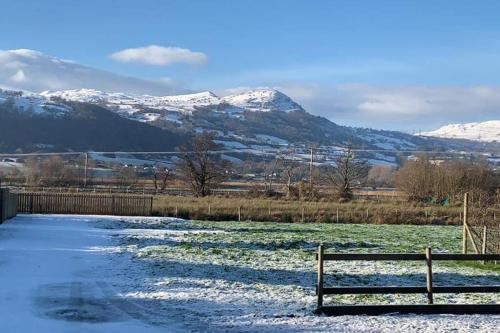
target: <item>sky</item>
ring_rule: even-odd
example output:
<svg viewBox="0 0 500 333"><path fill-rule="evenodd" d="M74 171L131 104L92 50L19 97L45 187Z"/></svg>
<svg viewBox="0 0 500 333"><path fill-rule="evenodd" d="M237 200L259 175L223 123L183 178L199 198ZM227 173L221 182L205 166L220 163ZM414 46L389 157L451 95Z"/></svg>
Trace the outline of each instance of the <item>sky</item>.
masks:
<svg viewBox="0 0 500 333"><path fill-rule="evenodd" d="M414 132L433 129L445 124L500 119L500 2L484 0L395 1L241 0L115 1L111 0L59 1L0 0L0 85L4 87L43 89L80 87L130 90L139 93L168 94L209 90L221 95L240 88L271 87L279 89L304 106L308 112L326 117L339 124ZM64 66L53 67L53 61L46 57L42 65L36 62L25 63L27 54L12 54L7 51L17 49L36 50L40 55L67 59L85 67L69 70ZM83 79L77 74L87 68L97 69L97 75L91 72Z"/></svg>

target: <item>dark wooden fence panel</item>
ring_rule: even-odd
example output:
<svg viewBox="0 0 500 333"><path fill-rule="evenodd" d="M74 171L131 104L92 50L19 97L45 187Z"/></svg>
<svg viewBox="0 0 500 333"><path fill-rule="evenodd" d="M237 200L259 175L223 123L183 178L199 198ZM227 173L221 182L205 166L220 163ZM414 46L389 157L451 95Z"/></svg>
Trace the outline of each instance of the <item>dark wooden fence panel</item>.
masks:
<svg viewBox="0 0 500 333"><path fill-rule="evenodd" d="M7 189L0 189L0 224L6 220L15 217L17 213L17 194L11 192Z"/></svg>
<svg viewBox="0 0 500 333"><path fill-rule="evenodd" d="M407 313L430 314L441 313L464 314L500 314L500 304L433 304L433 294L438 293L500 293L500 285L439 286L433 286L432 261L473 261L500 260L500 254L432 254L431 248L427 248L425 254L411 253L371 253L367 254L343 253L324 253L324 247L320 244L316 257L318 264L318 279L316 291L318 298L317 312L329 315L374 315L392 313ZM324 261L357 261L425 261L427 266L426 286L346 286L324 287ZM370 294L416 294L418 293L427 294L429 304L400 304L378 305L337 305L323 306L323 295Z"/></svg>
<svg viewBox="0 0 500 333"><path fill-rule="evenodd" d="M136 195L132 195L72 193L23 192L18 195L17 209L20 213L37 214L71 214L94 215L109 215L132 216L151 216L153 196Z"/></svg>

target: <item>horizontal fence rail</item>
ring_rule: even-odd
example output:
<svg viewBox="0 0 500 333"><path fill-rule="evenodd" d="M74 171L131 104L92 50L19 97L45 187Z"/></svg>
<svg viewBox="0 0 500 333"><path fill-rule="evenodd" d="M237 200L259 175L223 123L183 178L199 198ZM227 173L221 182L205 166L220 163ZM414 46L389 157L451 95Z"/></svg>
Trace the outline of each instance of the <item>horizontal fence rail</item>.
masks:
<svg viewBox="0 0 500 333"><path fill-rule="evenodd" d="M17 194L11 192L7 189L0 189L0 224L6 220L15 217L17 214Z"/></svg>
<svg viewBox="0 0 500 333"><path fill-rule="evenodd" d="M357 260L366 261L417 261L426 260L426 254L408 253L385 253L381 254L375 253L358 254L354 253L337 253L333 254L323 254L323 260L332 261L353 261ZM466 261L489 260L498 260L500 254L432 254L432 260L447 261ZM318 254L316 254L316 261L318 258Z"/></svg>
<svg viewBox="0 0 500 333"><path fill-rule="evenodd" d="M500 314L500 304L434 304L434 294L439 293L500 293L500 285L439 286L433 285L432 261L487 261L500 260L500 254L433 254L429 247L425 254L409 253L387 253L383 254L377 253L364 254L342 253L333 253L325 254L323 245L320 245L316 254L318 278L316 291L318 296L317 313L323 313L329 315L357 315L361 314L374 315L392 313L406 313L429 314L443 313L460 314L470 314L474 313L485 314ZM426 261L426 286L350 286L324 287L324 261ZM324 295L368 294L419 294L417 293L427 294L428 304L405 304L399 305L395 304L381 305L345 305L323 306Z"/></svg>
<svg viewBox="0 0 500 333"><path fill-rule="evenodd" d="M18 194L17 209L19 213L38 214L71 214L94 215L109 215L132 216L150 216L152 212L153 197L141 195L130 195L75 193L58 193L36 192L24 192Z"/></svg>

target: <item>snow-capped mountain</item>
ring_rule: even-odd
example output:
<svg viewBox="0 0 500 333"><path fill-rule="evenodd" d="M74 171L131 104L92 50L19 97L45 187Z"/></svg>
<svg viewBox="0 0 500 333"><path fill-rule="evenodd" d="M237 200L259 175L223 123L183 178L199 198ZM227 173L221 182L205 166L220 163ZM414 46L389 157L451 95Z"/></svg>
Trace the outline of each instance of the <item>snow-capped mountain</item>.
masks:
<svg viewBox="0 0 500 333"><path fill-rule="evenodd" d="M255 89L221 98L210 92L170 96L137 95L121 93L111 93L90 89L48 91L38 94L15 91L0 91L0 149L13 151L19 149L30 151L43 147L57 151L84 149L107 151L119 150L140 151L171 149L177 147L193 134L208 131L216 134L216 142L225 148L257 155L270 148L281 149L288 147L306 147L310 144L321 145L324 152L344 146L350 142L357 147L368 150L363 156L372 164L397 165L399 151L409 153L415 150L460 151L500 151L495 143L489 143L415 136L407 133L341 126L325 118L309 114L298 104L281 92L271 89Z"/></svg>
<svg viewBox="0 0 500 333"><path fill-rule="evenodd" d="M221 98L209 91L183 95L165 96L135 95L119 93L108 93L92 89L81 89L77 90L53 91L45 91L40 94L46 98L56 98L64 100L98 104L108 108L124 116L137 120L147 122L160 120L171 121L177 121L178 117L170 113L174 112L189 115L198 110L207 110L221 113L236 114L246 111L261 112L279 112L303 111L302 107L284 94L274 89L256 89L228 96Z"/></svg>
<svg viewBox="0 0 500 333"><path fill-rule="evenodd" d="M148 122L152 120L156 120L162 116L165 116L165 112L177 112L185 114L190 114L194 111L199 108L211 106L215 107L220 104L220 99L214 94L210 92L204 92L186 95L164 96L138 95L119 93L109 93L92 89L80 89L76 90L52 91L45 91L40 94L49 99L59 98L59 99L78 102L98 104L118 113L123 116L137 120ZM144 112L150 109L157 111L165 111L160 113L156 112Z"/></svg>
<svg viewBox="0 0 500 333"><path fill-rule="evenodd" d="M93 103L76 103L60 100L52 100L45 96L26 92L0 90L0 152L12 152L17 150L29 152L34 151L114 150L143 149L173 149L183 142L184 135L175 131L152 126L146 123L131 120L105 108Z"/></svg>
<svg viewBox="0 0 500 333"><path fill-rule="evenodd" d="M285 112L296 111L303 111L303 108L286 95L274 89L254 89L222 98L222 101L227 104L247 110L254 111L270 112L271 111L281 111Z"/></svg>
<svg viewBox="0 0 500 333"><path fill-rule="evenodd" d="M456 139L463 139L487 142L500 142L500 120L491 120L493 121L478 122L459 124L450 124L433 131L420 133L421 136L425 136Z"/></svg>
<svg viewBox="0 0 500 333"><path fill-rule="evenodd" d="M54 102L44 96L32 93L4 90L0 89L0 104L7 103L7 104L11 103L13 109L27 114L36 115L49 115L58 116L69 112L73 109L63 103Z"/></svg>

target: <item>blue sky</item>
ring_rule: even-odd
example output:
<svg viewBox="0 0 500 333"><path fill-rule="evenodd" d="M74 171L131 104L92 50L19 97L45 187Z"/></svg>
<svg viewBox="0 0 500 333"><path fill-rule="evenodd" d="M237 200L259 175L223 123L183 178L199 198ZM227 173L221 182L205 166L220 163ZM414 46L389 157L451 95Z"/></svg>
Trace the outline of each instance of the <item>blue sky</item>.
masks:
<svg viewBox="0 0 500 333"><path fill-rule="evenodd" d="M249 0L119 1L3 1L0 7L0 50L25 48L124 75L153 80L169 78L188 90L211 90L222 94L227 89L241 87L271 86L280 88L306 106L310 112L326 116L335 121L352 125L382 127L411 131L455 121L475 121L499 118L500 110L497 106L496 87L500 85L500 1L305 1ZM205 54L207 60L201 64L177 63L166 65L150 65L142 63L117 61L109 55L124 49L145 47L149 45L182 48ZM392 113L382 110L379 118L375 109L382 107L404 108L413 99L427 99L435 96L443 109L429 108L421 112L400 110ZM461 105L464 90L478 98L477 87L488 87L488 103L478 100L480 111L469 110L449 111ZM434 123L419 123L421 116L436 112ZM452 99L457 94L455 104L444 105L444 101ZM378 106L365 118L374 101ZM407 98L401 105L392 105L402 98Z"/></svg>

